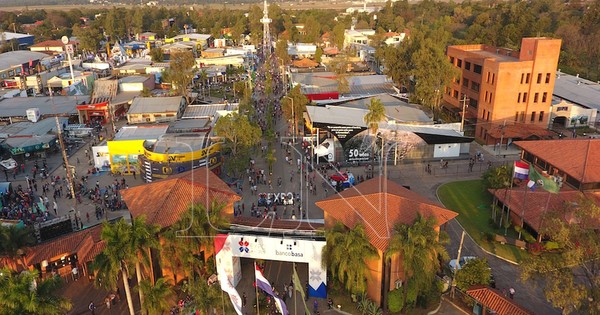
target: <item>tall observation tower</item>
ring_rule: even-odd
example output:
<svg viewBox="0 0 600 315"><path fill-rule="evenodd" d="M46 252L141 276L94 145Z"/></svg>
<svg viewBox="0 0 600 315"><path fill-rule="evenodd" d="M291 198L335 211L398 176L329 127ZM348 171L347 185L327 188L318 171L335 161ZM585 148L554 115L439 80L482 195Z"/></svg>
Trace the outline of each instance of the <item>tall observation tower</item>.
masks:
<svg viewBox="0 0 600 315"><path fill-rule="evenodd" d="M269 25L272 21L273 20L268 17L268 9L267 0L264 0L263 18L259 21L263 24L263 51L266 57L270 52L271 44L270 34L270 30Z"/></svg>

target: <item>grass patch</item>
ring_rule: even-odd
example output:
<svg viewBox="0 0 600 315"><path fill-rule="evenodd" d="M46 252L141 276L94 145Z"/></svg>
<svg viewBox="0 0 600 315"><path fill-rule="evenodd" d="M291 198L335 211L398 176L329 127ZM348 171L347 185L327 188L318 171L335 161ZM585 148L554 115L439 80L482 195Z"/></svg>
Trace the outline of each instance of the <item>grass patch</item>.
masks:
<svg viewBox="0 0 600 315"><path fill-rule="evenodd" d="M499 228L490 224L491 213L492 195L486 191L482 180L470 180L448 183L440 186L438 190L438 196L441 202L449 209L459 213L457 219L471 237L482 247L488 251L509 260L519 262L529 254L527 252L511 245L503 245L493 241L488 242L484 236L488 233L499 234L504 235L505 231L504 228ZM516 233L512 227L507 230L507 237L516 238Z"/></svg>

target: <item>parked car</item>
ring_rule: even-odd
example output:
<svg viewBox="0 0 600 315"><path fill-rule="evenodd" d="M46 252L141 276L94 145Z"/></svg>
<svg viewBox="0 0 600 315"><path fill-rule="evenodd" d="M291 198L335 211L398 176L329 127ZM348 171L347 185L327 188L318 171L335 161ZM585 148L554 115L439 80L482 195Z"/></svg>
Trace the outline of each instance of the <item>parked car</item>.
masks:
<svg viewBox="0 0 600 315"><path fill-rule="evenodd" d="M449 268L453 271L462 269L462 265L463 267L468 261L473 260L478 258L479 257L471 256L464 256L460 258L460 260L458 266L456 266L456 259L451 260L449 263Z"/></svg>

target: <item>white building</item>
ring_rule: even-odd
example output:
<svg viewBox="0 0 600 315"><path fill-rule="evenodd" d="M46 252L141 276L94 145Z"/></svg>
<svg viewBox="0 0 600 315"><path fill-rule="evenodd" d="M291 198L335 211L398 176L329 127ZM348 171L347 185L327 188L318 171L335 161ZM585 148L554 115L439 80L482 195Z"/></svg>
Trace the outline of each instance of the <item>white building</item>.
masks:
<svg viewBox="0 0 600 315"><path fill-rule="evenodd" d="M356 44L362 45L366 45L370 44L370 38L368 37L375 35L375 30L369 29L356 29L355 30L353 26L350 30L345 30L344 35L344 48Z"/></svg>
<svg viewBox="0 0 600 315"><path fill-rule="evenodd" d="M579 77L579 75L574 76L557 71L551 109L550 124L560 125L566 128L586 125L593 127L600 122L600 83L587 80Z"/></svg>

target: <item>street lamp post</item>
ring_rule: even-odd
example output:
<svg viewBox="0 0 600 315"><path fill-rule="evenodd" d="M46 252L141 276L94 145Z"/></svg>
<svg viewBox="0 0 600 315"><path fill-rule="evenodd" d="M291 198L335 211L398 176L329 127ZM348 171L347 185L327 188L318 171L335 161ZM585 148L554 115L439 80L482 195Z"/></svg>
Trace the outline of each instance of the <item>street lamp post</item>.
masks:
<svg viewBox="0 0 600 315"><path fill-rule="evenodd" d="M292 126L293 140L293 144L297 143L296 142L296 123L295 114L294 101L292 97L288 96L284 96L283 98L286 98L291 100L292 114Z"/></svg>
<svg viewBox="0 0 600 315"><path fill-rule="evenodd" d="M464 134L464 128L465 116L465 112L466 110L468 97L465 95L464 94L462 101L463 104L462 109L461 125L461 129L460 129Z"/></svg>

